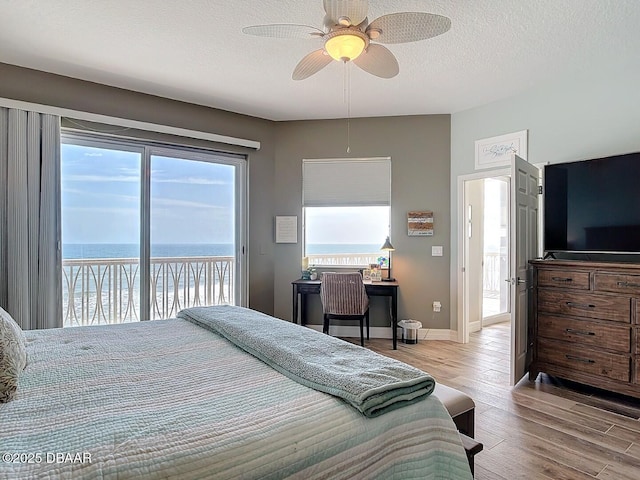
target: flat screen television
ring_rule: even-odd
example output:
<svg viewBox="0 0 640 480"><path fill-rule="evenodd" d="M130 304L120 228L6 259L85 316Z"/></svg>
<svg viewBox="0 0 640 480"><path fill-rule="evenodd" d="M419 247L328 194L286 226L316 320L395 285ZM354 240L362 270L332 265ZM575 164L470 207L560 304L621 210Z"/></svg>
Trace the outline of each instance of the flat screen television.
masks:
<svg viewBox="0 0 640 480"><path fill-rule="evenodd" d="M543 189L544 213L543 241L545 253L571 252L588 253L640 253L640 152L596 159L549 165L544 167L544 185Z"/></svg>

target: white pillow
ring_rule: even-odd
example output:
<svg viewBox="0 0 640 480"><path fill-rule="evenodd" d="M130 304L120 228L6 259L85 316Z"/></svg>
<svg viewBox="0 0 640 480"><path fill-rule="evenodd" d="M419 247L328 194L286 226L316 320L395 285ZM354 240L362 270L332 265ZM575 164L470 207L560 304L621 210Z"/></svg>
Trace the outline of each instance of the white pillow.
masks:
<svg viewBox="0 0 640 480"><path fill-rule="evenodd" d="M17 390L19 376L26 366L26 351L24 334L19 326L6 311L0 308L0 403L5 403L11 401L14 397Z"/></svg>

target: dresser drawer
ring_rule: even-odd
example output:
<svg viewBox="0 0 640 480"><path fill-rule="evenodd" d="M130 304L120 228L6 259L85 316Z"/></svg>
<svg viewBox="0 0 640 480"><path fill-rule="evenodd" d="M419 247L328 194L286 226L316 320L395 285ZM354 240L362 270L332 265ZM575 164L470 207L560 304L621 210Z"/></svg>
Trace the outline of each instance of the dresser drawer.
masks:
<svg viewBox="0 0 640 480"><path fill-rule="evenodd" d="M565 292L540 288L538 291L538 311L542 313L551 313L606 320L626 323L630 323L631 301L629 297L621 297L575 292Z"/></svg>
<svg viewBox="0 0 640 480"><path fill-rule="evenodd" d="M601 376L624 382L629 382L631 373L630 366L631 360L628 355L623 355L596 351L591 348L583 348L571 343L561 342L539 338L538 343L538 361L579 371L583 373Z"/></svg>
<svg viewBox="0 0 640 480"><path fill-rule="evenodd" d="M560 340L587 346L593 346L609 350L613 350L623 353L630 353L631 349L631 335L632 329L621 325L597 323L589 320L581 320L554 316L552 315L540 314L538 318L538 335L549 339Z"/></svg>
<svg viewBox="0 0 640 480"><path fill-rule="evenodd" d="M596 272L594 275L594 291L600 291L629 294L630 295L640 295L640 275L606 273Z"/></svg>
<svg viewBox="0 0 640 480"><path fill-rule="evenodd" d="M538 269L538 286L553 286L565 288L576 289L589 290L590 285L589 280L589 272L569 270L549 269Z"/></svg>

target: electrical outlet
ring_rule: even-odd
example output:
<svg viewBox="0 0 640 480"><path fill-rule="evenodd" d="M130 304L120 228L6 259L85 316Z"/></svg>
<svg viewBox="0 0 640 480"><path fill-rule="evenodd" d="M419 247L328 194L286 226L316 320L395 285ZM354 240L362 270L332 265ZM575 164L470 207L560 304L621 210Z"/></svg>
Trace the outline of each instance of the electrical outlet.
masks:
<svg viewBox="0 0 640 480"><path fill-rule="evenodd" d="M433 311L436 312L440 312L441 310L441 302L437 301L434 301L433 304Z"/></svg>

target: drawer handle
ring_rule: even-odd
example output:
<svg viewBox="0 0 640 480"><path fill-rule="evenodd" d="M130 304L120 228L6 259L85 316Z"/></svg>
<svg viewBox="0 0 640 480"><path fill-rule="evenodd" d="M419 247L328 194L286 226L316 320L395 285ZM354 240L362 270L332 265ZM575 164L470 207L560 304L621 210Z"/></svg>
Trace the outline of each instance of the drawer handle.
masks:
<svg viewBox="0 0 640 480"><path fill-rule="evenodd" d="M569 360L572 360L588 364L592 364L596 362L595 361L591 359L588 359L572 355L566 354L565 353L565 357Z"/></svg>
<svg viewBox="0 0 640 480"><path fill-rule="evenodd" d="M567 328L564 330L568 333L579 335L590 336L595 336L595 332L585 331L576 330L571 328Z"/></svg>
<svg viewBox="0 0 640 480"><path fill-rule="evenodd" d="M566 302L566 305L570 307L578 308L582 308L589 309L596 308L596 306L592 304L582 304L571 302Z"/></svg>
<svg viewBox="0 0 640 480"><path fill-rule="evenodd" d="M624 282L619 281L618 283L617 281L617 286L621 287L625 287L636 288L640 287L640 283Z"/></svg>
<svg viewBox="0 0 640 480"><path fill-rule="evenodd" d="M561 282L572 282L573 280L572 278L554 277L552 277L553 282L554 281Z"/></svg>

